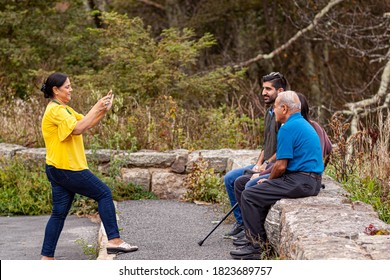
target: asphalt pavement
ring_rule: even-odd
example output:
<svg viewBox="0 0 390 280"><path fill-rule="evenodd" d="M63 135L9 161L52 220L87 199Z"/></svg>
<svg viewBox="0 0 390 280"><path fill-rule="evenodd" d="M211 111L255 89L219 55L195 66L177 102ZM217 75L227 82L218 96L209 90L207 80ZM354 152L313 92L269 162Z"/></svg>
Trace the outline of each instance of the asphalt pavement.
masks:
<svg viewBox="0 0 390 280"><path fill-rule="evenodd" d="M41 257L40 253L43 240L45 227L50 216L18 216L6 217L2 216L0 219L0 226L2 237L0 240L0 260L39 260ZM88 218L81 218L74 216L69 216L66 220L63 230L58 243L55 257L59 260L87 260L94 257L88 246L96 246L98 238L98 232L100 228L100 223L93 222Z"/></svg>
<svg viewBox="0 0 390 280"><path fill-rule="evenodd" d="M231 229L232 225L223 223L217 228L200 247L198 242L206 237L209 232L217 225L212 222L218 221L225 215L211 205L199 205L192 203L180 202L172 200L145 200L143 201L127 201L118 203L117 207L119 216L119 224L122 229L121 237L128 242L138 246L139 250L131 253L118 255L115 259L126 260L218 260L231 259L229 252L235 248L231 240L222 238L223 234Z"/></svg>
<svg viewBox="0 0 390 280"><path fill-rule="evenodd" d="M142 200L140 201L126 201L117 203L118 222L122 238L126 241L139 247L138 251L126 254L116 255L105 255L104 249L95 255L97 246L101 246L105 236L100 223L84 217L68 216L56 250L56 259L63 260L115 259L122 260L218 260L231 259L229 253L234 247L231 240L221 238L224 232L230 231L232 225L228 223L221 224L200 247L198 243L215 227L215 223L225 215L213 205L200 205L172 200ZM0 217L0 226L2 234L0 241L0 260L39 260L46 222L50 216L15 216L13 217Z"/></svg>

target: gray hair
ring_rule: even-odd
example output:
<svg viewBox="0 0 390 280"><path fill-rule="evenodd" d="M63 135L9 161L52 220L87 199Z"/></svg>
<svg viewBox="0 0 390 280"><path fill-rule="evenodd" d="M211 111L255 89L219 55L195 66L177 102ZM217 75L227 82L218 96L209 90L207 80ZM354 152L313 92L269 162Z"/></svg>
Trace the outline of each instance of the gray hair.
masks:
<svg viewBox="0 0 390 280"><path fill-rule="evenodd" d="M289 109L296 110L301 110L301 103L298 96L296 92L292 91L283 91L285 92L280 92L278 95L278 97L280 101L280 105L286 105Z"/></svg>

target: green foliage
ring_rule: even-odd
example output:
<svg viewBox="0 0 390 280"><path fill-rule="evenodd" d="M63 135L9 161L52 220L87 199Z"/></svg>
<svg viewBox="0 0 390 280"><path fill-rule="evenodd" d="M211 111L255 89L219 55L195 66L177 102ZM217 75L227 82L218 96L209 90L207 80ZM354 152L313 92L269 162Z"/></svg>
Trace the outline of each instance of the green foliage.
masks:
<svg viewBox="0 0 390 280"><path fill-rule="evenodd" d="M14 160L10 160L6 162L0 162L1 167L0 172L0 215L39 215L46 214L51 212L51 187L46 177L45 171L41 168L33 169L20 161Z"/></svg>
<svg viewBox="0 0 390 280"><path fill-rule="evenodd" d="M343 183L343 187L349 192L350 198L354 201L361 201L373 206L373 207L378 213L380 219L389 224L390 224L390 194L389 190L382 186L380 182L374 178L367 177L365 178L360 178L356 176L351 176L349 180Z"/></svg>
<svg viewBox="0 0 390 280"><path fill-rule="evenodd" d="M77 244L82 248L84 254L89 257L90 260L95 260L98 256L100 248L98 243L92 244L88 244L88 242L83 239L78 239L74 242Z"/></svg>
<svg viewBox="0 0 390 280"><path fill-rule="evenodd" d="M224 96L227 90L234 90L236 86L235 80L242 76L243 72L233 73L230 68L220 68L216 70L200 74L196 70L196 64L201 51L215 44L215 39L210 34L206 34L196 40L194 31L186 28L179 30L174 28L163 30L157 42L152 36L149 29L144 27L143 21L139 18L130 19L125 16L113 12L103 13L102 18L105 25L105 29L90 29L91 35L97 37L100 43L99 49L101 65L93 76L89 73L80 77L84 84L92 85L99 88L113 88L115 94L123 100L124 112L129 107L129 99L138 102L142 102L150 98L165 96L171 96L178 100L201 102L205 104L215 104L216 97Z"/></svg>
<svg viewBox="0 0 390 280"><path fill-rule="evenodd" d="M11 0L0 11L4 13L2 33L4 42L0 56L0 68L6 72L0 73L3 89L0 89L1 100L14 96L27 97L27 92L35 92L33 81L38 88L42 77L46 77L55 69L69 74L74 88L71 106L80 112L86 114L88 109L104 94L112 88L115 95L114 106L101 125L85 136L86 147L97 144L107 148L135 150L145 148L161 150L199 146L208 143L216 143L220 146L234 143L236 147L244 146L246 141L239 129L239 135L234 137L232 128L226 140L226 133L221 133L228 123L224 122L221 129L211 126L222 124L223 118L219 112L214 112L213 106L219 106L225 102L227 93L239 91L238 81L243 77L245 71L234 72L231 68L221 68L200 73L198 65L201 54L216 43L212 35L207 33L198 37L192 29L163 29L157 41L151 34L150 29L145 27L141 18L130 19L126 16L114 12L102 14L103 28L94 28L90 15L81 6L83 1L71 1L63 3L51 1L38 5L34 1L17 5ZM42 138L38 130L39 118L43 112L42 100L30 94L33 102L22 107L31 110L32 103L41 105L41 108L33 107L38 119L28 118L28 122L19 122L27 116L17 116L25 113L19 109L17 102L7 102L7 108L11 108L9 114L1 112L0 119L5 124L4 141L32 146L42 146ZM216 142L208 138L217 133L223 140ZM24 54L31 48L32 53L25 58L20 57L17 53ZM202 117L199 129L195 126L199 113ZM232 113L227 117L234 122L239 118ZM208 110L219 119L212 120L212 116L207 116ZM207 137L203 136L202 128L208 128ZM16 65L9 61L10 57L15 57L15 63L24 63ZM14 126L21 127L17 134L14 133ZM8 32L6 26L11 28L13 32ZM74 24L84 18L81 24ZM12 41L14 45L6 45ZM17 88L23 88L20 93ZM225 112L230 110L220 109Z"/></svg>
<svg viewBox="0 0 390 280"><path fill-rule="evenodd" d="M200 155L197 161L195 161L191 172L187 177L185 183L187 188L187 192L185 195L185 199L192 202L195 201L199 201L215 203L220 203L226 201L226 192L224 188L224 184L221 176L214 172L213 168L208 168L208 162Z"/></svg>
<svg viewBox="0 0 390 280"><path fill-rule="evenodd" d="M76 73L84 70L89 67L93 67L96 50L86 33L85 27L92 24L91 18L83 6L83 1L77 0L61 3L57 1L12 1L4 0L0 5L0 77L1 81L0 92L0 99L9 99L13 97L28 98L36 89L34 85L35 79L47 71L58 70L65 72ZM44 69L43 73L38 69Z"/></svg>
<svg viewBox="0 0 390 280"><path fill-rule="evenodd" d="M145 189L141 186L137 185L133 183L123 183L122 181L115 178L109 177L104 177L103 176L102 181L109 185L112 191L112 195L114 200L119 201L130 200L153 199L157 199L157 196L153 193L143 190Z"/></svg>

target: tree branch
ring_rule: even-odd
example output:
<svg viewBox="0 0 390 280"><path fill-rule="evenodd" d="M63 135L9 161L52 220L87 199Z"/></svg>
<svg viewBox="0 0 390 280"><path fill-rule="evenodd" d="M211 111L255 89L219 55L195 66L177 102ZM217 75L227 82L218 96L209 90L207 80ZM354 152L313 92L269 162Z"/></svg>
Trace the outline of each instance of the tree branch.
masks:
<svg viewBox="0 0 390 280"><path fill-rule="evenodd" d="M285 43L271 52L272 53L264 54L260 54L253 58L246 61L233 66L235 68L247 67L248 66L253 63L254 63L263 59L270 59L281 52L287 48L296 41L303 35L314 28L318 23L319 20L332 8L336 5L344 1L345 0L331 0L314 18L312 22L308 26L301 30L300 30L291 38Z"/></svg>
<svg viewBox="0 0 390 280"><path fill-rule="evenodd" d="M378 91L375 95L370 98L362 100L357 102L353 102L345 104L345 106L349 108L349 110L353 112L354 111L359 108L366 107L372 105L378 105L379 101L386 96L390 94L387 90L390 83L390 49L387 54L388 60L382 73L380 86L379 87Z"/></svg>
<svg viewBox="0 0 390 280"><path fill-rule="evenodd" d="M366 99L356 102L351 102L344 105L350 110L340 111L344 114L348 115L352 115L351 128L351 133L354 134L357 132L358 121L360 117L379 110L384 109L388 109L390 100L390 93L388 90L390 83L390 48L386 56L388 59L383 71L380 84L378 91L375 95L370 98ZM372 105L376 105L378 107L372 108L368 107ZM384 98L383 104L381 106L380 101Z"/></svg>
<svg viewBox="0 0 390 280"><path fill-rule="evenodd" d="M137 0L140 2L144 3L144 4L152 6L159 9L163 11L165 11L165 7L162 5L153 1L147 0Z"/></svg>

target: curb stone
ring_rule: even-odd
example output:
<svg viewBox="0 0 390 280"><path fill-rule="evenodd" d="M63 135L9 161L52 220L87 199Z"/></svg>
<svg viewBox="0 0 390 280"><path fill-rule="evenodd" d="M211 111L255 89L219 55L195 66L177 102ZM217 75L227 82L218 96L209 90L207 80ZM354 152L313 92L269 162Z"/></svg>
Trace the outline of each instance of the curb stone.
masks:
<svg viewBox="0 0 390 280"><path fill-rule="evenodd" d="M100 222L100 228L98 234L98 239L97 243L98 243L99 252L97 258L97 260L113 260L116 256L116 254L108 254L107 251L107 246L108 240L106 232L104 227L103 222ZM118 202L114 201L115 208L117 213L117 203ZM116 218L118 222L119 221L119 217L118 214L116 214Z"/></svg>

